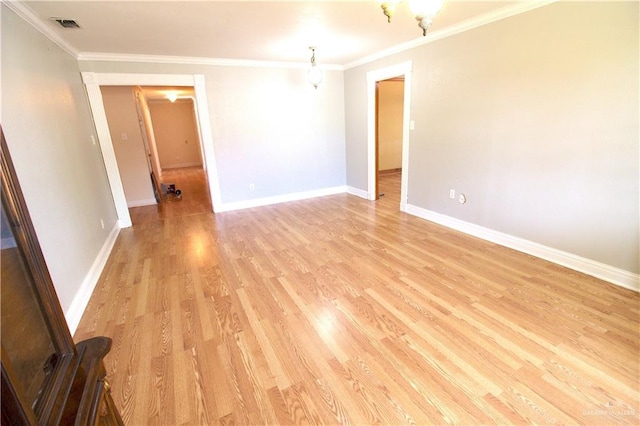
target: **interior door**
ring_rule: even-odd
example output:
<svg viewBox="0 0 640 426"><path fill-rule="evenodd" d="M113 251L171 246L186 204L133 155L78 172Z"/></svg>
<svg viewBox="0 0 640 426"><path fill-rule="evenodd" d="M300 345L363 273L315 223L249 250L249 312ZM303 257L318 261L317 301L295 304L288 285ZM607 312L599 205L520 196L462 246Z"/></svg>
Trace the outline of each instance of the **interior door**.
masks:
<svg viewBox="0 0 640 426"><path fill-rule="evenodd" d="M144 102L144 95L138 86L134 89L136 102L136 108L139 124L147 158L147 162L156 200L158 203L162 203L161 190L159 181L161 178L161 170L159 166L159 162L154 154L155 151L151 145L150 140L153 136L153 130L151 127L151 122L148 111L146 108L146 102Z"/></svg>

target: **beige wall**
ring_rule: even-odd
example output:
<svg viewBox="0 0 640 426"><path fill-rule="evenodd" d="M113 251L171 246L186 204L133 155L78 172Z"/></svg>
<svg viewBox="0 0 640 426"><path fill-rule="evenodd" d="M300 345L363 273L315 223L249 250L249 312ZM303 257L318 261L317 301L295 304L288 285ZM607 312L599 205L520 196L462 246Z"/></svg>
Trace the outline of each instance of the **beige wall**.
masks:
<svg viewBox="0 0 640 426"><path fill-rule="evenodd" d="M138 119L134 94L134 88L126 86L106 86L101 88L106 115L121 178L128 206L132 207L156 204L151 181L147 156Z"/></svg>
<svg viewBox="0 0 640 426"><path fill-rule="evenodd" d="M179 99L172 103L167 100L155 100L149 101L149 106L161 168L165 169L183 167L202 166L201 150L194 110L194 105L192 99Z"/></svg>
<svg viewBox="0 0 640 426"><path fill-rule="evenodd" d="M559 2L452 36L345 72L345 102L347 149L347 184L364 190L367 186L366 73L409 60L413 63L411 97L411 118L416 124L409 137L408 203L419 208L511 235L637 274L639 270L639 17L638 2ZM467 194L466 205L448 198L449 188Z"/></svg>
<svg viewBox="0 0 640 426"><path fill-rule="evenodd" d="M398 169L402 167L402 136L404 88L404 81L395 80L379 81L378 92L379 105L378 108L378 142L379 170Z"/></svg>

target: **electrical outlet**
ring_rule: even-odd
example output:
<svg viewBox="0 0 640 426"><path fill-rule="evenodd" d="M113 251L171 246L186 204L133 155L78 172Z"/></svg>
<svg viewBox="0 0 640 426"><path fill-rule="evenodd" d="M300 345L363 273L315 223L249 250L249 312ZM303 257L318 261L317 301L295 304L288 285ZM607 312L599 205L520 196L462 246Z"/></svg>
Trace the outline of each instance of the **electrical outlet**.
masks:
<svg viewBox="0 0 640 426"><path fill-rule="evenodd" d="M103 219L101 217L100 221L102 229L106 228L105 227Z"/></svg>
<svg viewBox="0 0 640 426"><path fill-rule="evenodd" d="M249 185L249 189L252 191L255 190L255 185L254 183L250 183Z"/></svg>
<svg viewBox="0 0 640 426"><path fill-rule="evenodd" d="M455 191L454 189L450 189L449 194L449 198L451 199L455 199Z"/></svg>

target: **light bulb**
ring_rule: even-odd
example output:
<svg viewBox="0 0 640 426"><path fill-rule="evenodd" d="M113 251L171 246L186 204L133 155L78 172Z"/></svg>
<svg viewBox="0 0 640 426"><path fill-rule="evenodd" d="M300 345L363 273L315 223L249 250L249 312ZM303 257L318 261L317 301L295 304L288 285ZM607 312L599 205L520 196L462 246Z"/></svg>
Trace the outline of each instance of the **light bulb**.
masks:
<svg viewBox="0 0 640 426"><path fill-rule="evenodd" d="M313 64L309 70L308 73L308 79L311 84L317 89L318 86L321 82L323 78L322 71L319 67L314 64Z"/></svg>
<svg viewBox="0 0 640 426"><path fill-rule="evenodd" d="M383 10L383 12L387 17L389 24L391 21L391 17L395 14L397 7L401 2L403 0L378 0L378 1L380 5Z"/></svg>
<svg viewBox="0 0 640 426"><path fill-rule="evenodd" d="M423 36L425 36L428 28L431 26L433 19L443 6L444 0L409 0L409 6L416 19L418 22L419 27L423 29Z"/></svg>

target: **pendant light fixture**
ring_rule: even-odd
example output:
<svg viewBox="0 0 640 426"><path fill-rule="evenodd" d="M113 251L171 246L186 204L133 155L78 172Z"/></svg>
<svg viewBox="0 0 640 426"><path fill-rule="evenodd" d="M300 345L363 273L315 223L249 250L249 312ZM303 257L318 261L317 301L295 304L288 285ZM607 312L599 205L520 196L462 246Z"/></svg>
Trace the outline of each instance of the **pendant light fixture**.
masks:
<svg viewBox="0 0 640 426"><path fill-rule="evenodd" d="M427 30L431 25L435 16L443 6L444 0L408 0L409 6L415 18L418 22L418 26L423 30L423 36L426 36ZM402 0L378 0L385 16L387 16L388 22L391 22L391 19Z"/></svg>
<svg viewBox="0 0 640 426"><path fill-rule="evenodd" d="M311 62L311 66L308 72L308 80L314 87L316 89L322 80L323 76L322 74L322 70L317 66L315 58L315 46L308 47L312 51Z"/></svg>
<svg viewBox="0 0 640 426"><path fill-rule="evenodd" d="M423 36L426 36L427 30L431 25L435 16L443 6L444 0L408 0L409 7L418 22L418 26L423 29Z"/></svg>
<svg viewBox="0 0 640 426"><path fill-rule="evenodd" d="M395 13L398 5L400 4L402 0L377 0L380 5L382 9L385 16L387 16L388 22L389 24L391 21L391 19Z"/></svg>

